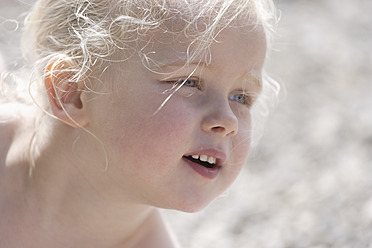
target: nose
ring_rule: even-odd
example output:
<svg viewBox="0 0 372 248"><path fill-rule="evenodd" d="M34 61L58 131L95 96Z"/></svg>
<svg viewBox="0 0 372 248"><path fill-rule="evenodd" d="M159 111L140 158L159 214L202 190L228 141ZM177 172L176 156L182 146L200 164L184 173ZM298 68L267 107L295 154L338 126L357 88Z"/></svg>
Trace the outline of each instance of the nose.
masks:
<svg viewBox="0 0 372 248"><path fill-rule="evenodd" d="M235 114L230 107L228 103L224 106L216 106L211 109L204 117L202 121L202 129L203 131L220 135L224 137L229 136L235 136L238 131L238 120Z"/></svg>

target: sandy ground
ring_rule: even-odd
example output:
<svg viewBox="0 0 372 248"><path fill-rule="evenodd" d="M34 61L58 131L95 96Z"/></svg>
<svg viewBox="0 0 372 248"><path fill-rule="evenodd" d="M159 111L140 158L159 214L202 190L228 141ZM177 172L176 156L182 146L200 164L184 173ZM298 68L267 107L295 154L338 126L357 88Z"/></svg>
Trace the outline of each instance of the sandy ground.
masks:
<svg viewBox="0 0 372 248"><path fill-rule="evenodd" d="M372 1L368 0L279 0L275 2L282 13L276 40L266 68L270 74L285 87L280 96L280 104L268 119L265 133L259 145L252 153L249 163L238 180L229 191L200 213L188 214L171 211L164 212L185 248L213 247L218 248L324 248L328 247L347 248L372 248L372 42ZM8 37L17 37L14 23L3 18L18 18L15 13L27 8L27 4L8 0L0 0L0 46L6 62L18 52Z"/></svg>

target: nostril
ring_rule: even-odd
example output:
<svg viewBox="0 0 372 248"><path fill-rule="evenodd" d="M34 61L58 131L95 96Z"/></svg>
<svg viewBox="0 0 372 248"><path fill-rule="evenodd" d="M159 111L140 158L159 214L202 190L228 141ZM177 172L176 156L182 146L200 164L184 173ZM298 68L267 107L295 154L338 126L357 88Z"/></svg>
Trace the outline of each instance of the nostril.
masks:
<svg viewBox="0 0 372 248"><path fill-rule="evenodd" d="M223 136L233 136L237 134L238 128L238 120L234 114L231 110L227 111L224 111L224 109L220 108L217 109L212 112L207 114L203 119L201 125L202 130Z"/></svg>
<svg viewBox="0 0 372 248"><path fill-rule="evenodd" d="M226 127L219 126L215 126L217 127L213 127L211 128L212 132L223 134L225 136L233 136L237 133L236 132L235 130L230 130L230 131L225 128Z"/></svg>
<svg viewBox="0 0 372 248"><path fill-rule="evenodd" d="M224 127L220 126L215 126L217 127L212 127L211 130L215 132L225 132L226 130Z"/></svg>

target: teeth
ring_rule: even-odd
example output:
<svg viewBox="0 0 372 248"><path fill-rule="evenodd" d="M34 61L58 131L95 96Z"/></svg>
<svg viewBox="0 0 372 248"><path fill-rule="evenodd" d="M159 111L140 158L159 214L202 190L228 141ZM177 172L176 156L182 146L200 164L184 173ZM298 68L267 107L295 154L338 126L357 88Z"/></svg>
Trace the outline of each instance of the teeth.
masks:
<svg viewBox="0 0 372 248"><path fill-rule="evenodd" d="M208 160L208 156L206 155L200 155L200 158L199 159L204 162L207 162Z"/></svg>
<svg viewBox="0 0 372 248"><path fill-rule="evenodd" d="M207 156L208 155L192 155L191 157L194 159L199 159L200 161L207 162L210 164L216 164L216 158Z"/></svg>
<svg viewBox="0 0 372 248"><path fill-rule="evenodd" d="M212 157L209 157L208 159L208 163L213 164L217 163L216 162L216 158Z"/></svg>

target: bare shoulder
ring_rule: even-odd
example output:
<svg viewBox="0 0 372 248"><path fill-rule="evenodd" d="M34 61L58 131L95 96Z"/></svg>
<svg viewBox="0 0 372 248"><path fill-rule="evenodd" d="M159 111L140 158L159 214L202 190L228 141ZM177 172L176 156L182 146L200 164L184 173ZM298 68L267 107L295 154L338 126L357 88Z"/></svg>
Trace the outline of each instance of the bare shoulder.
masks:
<svg viewBox="0 0 372 248"><path fill-rule="evenodd" d="M0 100L0 157L4 157L4 153L6 153L8 149L11 144L12 138L14 134L17 124L20 120L19 115L21 108L18 104L13 103L9 103Z"/></svg>
<svg viewBox="0 0 372 248"><path fill-rule="evenodd" d="M20 115L21 108L18 103L13 103L5 102L0 100L0 134L4 133L6 129L10 128L19 118L19 113Z"/></svg>

